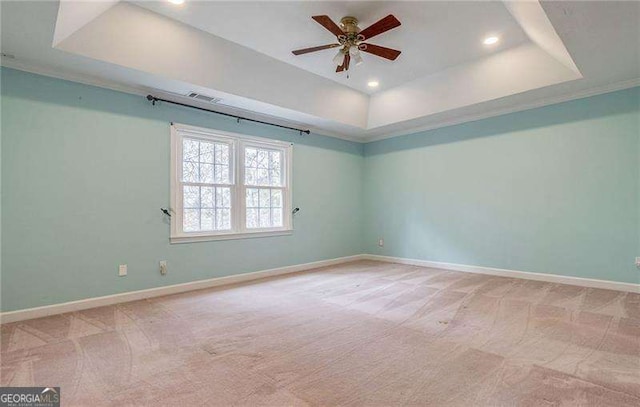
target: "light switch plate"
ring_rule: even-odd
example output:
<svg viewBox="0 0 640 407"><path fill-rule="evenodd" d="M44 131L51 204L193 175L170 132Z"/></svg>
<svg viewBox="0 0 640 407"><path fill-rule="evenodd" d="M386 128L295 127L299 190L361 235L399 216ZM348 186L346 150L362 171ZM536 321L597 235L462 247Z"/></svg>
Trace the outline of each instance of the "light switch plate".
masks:
<svg viewBox="0 0 640 407"><path fill-rule="evenodd" d="M127 265L125 264L121 264L123 265L119 265L118 274L120 276L126 276L128 271L127 269Z"/></svg>

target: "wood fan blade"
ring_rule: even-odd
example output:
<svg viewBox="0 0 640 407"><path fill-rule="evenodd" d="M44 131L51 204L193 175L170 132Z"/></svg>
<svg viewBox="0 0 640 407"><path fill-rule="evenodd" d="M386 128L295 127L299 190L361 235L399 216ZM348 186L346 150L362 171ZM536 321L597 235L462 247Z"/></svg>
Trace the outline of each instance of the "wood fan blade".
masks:
<svg viewBox="0 0 640 407"><path fill-rule="evenodd" d="M375 36L390 30L397 27L401 25L400 21L396 17L392 15L388 15L382 19L361 31L360 30L360 35L364 36L365 39L369 39Z"/></svg>
<svg viewBox="0 0 640 407"><path fill-rule="evenodd" d="M401 51L380 46L372 44L363 44L367 46L361 48L361 52L366 52L377 56L391 60L395 60L401 53Z"/></svg>
<svg viewBox="0 0 640 407"><path fill-rule="evenodd" d="M337 37L344 34L343 30L326 15L320 15L318 16L312 16L312 20L313 19L325 28L331 32Z"/></svg>
<svg viewBox="0 0 640 407"><path fill-rule="evenodd" d="M329 45L325 45L313 47L302 49L291 51L295 55L299 55L318 51L337 47L342 46L339 44L327 44Z"/></svg>
<svg viewBox="0 0 640 407"><path fill-rule="evenodd" d="M343 64L338 66L336 69L336 72L348 71L350 62L350 54L348 53L346 53L344 57Z"/></svg>

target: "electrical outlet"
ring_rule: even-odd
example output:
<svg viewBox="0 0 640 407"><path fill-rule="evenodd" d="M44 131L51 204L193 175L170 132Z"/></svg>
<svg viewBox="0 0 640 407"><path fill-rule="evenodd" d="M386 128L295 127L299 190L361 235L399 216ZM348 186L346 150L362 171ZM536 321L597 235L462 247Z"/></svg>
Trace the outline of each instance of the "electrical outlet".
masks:
<svg viewBox="0 0 640 407"><path fill-rule="evenodd" d="M159 266L160 274L162 275L166 275L167 273L167 261L163 261L165 260L159 262Z"/></svg>
<svg viewBox="0 0 640 407"><path fill-rule="evenodd" d="M636 257L635 259L635 263L636 267L640 269L640 257Z"/></svg>
<svg viewBox="0 0 640 407"><path fill-rule="evenodd" d="M384 247L384 239L380 238L378 241L378 246L380 247Z"/></svg>
<svg viewBox="0 0 640 407"><path fill-rule="evenodd" d="M118 275L121 276L126 276L128 271L127 269L127 265L125 264L121 264L120 266L119 264Z"/></svg>

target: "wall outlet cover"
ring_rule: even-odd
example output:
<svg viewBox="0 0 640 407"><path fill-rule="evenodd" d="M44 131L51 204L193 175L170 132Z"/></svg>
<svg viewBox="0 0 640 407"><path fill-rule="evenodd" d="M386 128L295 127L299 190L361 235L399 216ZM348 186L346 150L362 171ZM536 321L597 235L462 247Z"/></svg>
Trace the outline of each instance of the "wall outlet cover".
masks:
<svg viewBox="0 0 640 407"><path fill-rule="evenodd" d="M635 260L635 264L639 269L640 267L640 257L636 257Z"/></svg>
<svg viewBox="0 0 640 407"><path fill-rule="evenodd" d="M167 261L163 261L165 260L159 262L160 274L162 275L166 275L167 273Z"/></svg>
<svg viewBox="0 0 640 407"><path fill-rule="evenodd" d="M121 264L123 265L119 265L118 274L120 276L126 276L128 271L127 269L127 265L125 264Z"/></svg>
<svg viewBox="0 0 640 407"><path fill-rule="evenodd" d="M382 238L378 240L378 246L380 247L384 247L384 238L383 240Z"/></svg>

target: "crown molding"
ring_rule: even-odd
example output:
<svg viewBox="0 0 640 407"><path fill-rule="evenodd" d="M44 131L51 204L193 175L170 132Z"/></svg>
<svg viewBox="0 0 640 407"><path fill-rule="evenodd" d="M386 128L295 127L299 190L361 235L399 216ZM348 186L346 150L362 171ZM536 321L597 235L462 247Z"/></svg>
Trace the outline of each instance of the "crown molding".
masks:
<svg viewBox="0 0 640 407"><path fill-rule="evenodd" d="M362 144L370 143L391 138L409 135L436 129L523 111L626 89L640 86L640 77L629 80L616 82L609 84L590 88L553 97L542 98L534 102L521 104L505 108L494 109L480 114L470 114L439 122L390 132L383 135L358 137L333 132L317 128L306 123L290 121L278 117L262 114L249 110L222 105L218 107L222 112L240 115L244 114L259 120L269 120L279 124L291 126L304 126L309 128L313 134L336 138ZM166 96L176 98L181 96L153 88L139 86L106 80L94 76L70 72L11 59L3 58L0 62L2 66L27 72L102 88L139 96L144 96L153 92L160 92Z"/></svg>
<svg viewBox="0 0 640 407"><path fill-rule="evenodd" d="M253 119L265 121L271 121L277 124L293 127L298 126L306 127L310 129L312 134L341 139L357 143L363 143L364 138L346 135L321 129L303 122L290 121L279 117L264 114L249 110L221 104L214 107L197 103L180 95L154 88L127 84L115 81L107 80L94 76L52 68L7 58L2 58L0 61L1 66L26 72L58 79L74 82L138 96L146 97L149 93L161 94L168 99L188 100L190 104L209 109L237 115L244 115Z"/></svg>
<svg viewBox="0 0 640 407"><path fill-rule="evenodd" d="M543 98L533 102L518 105L507 108L495 109L484 113L478 114L463 115L457 118L443 121L427 125L414 127L406 130L401 130L378 136L366 137L364 143L370 143L391 138L409 135L436 129L490 118L537 108L599 95L640 86L640 78L635 78L631 80L621 81L601 86L598 86L575 92L569 92L563 95L553 97Z"/></svg>

